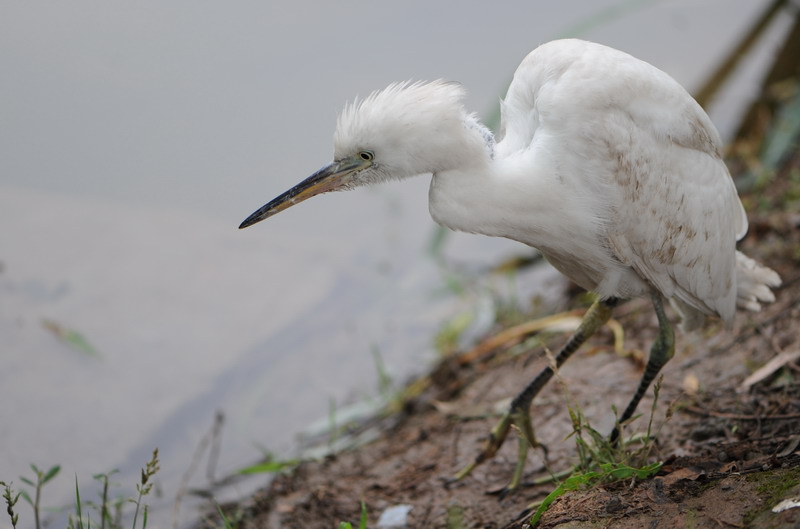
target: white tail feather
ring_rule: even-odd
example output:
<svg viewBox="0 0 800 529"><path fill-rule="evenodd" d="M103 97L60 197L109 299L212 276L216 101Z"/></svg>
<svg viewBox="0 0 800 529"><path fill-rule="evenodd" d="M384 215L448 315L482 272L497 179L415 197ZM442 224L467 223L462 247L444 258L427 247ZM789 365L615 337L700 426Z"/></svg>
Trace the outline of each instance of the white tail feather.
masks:
<svg viewBox="0 0 800 529"><path fill-rule="evenodd" d="M775 297L771 289L780 286L782 282L778 274L774 271L758 263L738 250L736 254L737 300L737 307L756 312L761 310L762 304L774 302ZM706 318L706 314L676 298L671 298L671 303L681 317L681 330L685 332L696 330L704 325Z"/></svg>
<svg viewBox="0 0 800 529"><path fill-rule="evenodd" d="M737 266L737 307L753 311L760 311L762 303L775 302L775 297L771 289L781 285L781 279L776 272L758 263L737 250L736 254Z"/></svg>

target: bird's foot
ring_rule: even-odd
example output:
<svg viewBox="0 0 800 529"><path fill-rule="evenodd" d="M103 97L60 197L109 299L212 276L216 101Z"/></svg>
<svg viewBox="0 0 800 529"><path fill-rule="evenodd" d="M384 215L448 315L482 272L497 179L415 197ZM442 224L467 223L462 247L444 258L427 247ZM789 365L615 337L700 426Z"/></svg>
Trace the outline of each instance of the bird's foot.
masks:
<svg viewBox="0 0 800 529"><path fill-rule="evenodd" d="M495 455L506 439L512 427L518 431L518 457L515 469L510 482L506 487L488 492L502 498L515 490L519 487L524 469L528 451L532 447L542 449L547 459L547 448L538 442L534 434L528 406L520 406L515 401L490 432L484 446L472 462L466 466L454 476L453 480L458 481L466 477L478 466Z"/></svg>

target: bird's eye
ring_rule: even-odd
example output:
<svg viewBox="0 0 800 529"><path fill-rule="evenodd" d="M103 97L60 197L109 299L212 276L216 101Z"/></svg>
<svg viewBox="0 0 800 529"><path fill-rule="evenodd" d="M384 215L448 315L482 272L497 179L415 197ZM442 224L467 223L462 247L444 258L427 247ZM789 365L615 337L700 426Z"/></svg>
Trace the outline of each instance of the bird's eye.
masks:
<svg viewBox="0 0 800 529"><path fill-rule="evenodd" d="M370 151L362 151L357 155L363 160L368 161L372 161L374 158L374 153Z"/></svg>

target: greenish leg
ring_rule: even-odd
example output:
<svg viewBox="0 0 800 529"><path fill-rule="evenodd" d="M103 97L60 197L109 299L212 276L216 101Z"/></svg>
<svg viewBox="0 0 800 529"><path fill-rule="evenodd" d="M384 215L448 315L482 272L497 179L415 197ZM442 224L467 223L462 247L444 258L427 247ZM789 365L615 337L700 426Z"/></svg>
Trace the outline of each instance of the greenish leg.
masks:
<svg viewBox="0 0 800 529"><path fill-rule="evenodd" d="M530 417L530 407L534 398L554 374L553 367L547 366L513 400L509 409L491 431L485 445L474 461L457 473L454 479L459 480L469 475L474 468L494 456L505 440L512 425L516 426L521 434L517 465L511 482L505 491L512 490L518 486L521 480L528 448L540 446L535 437ZM605 300L598 300L587 311L579 327L555 357L556 367L560 367L583 343L608 321L614 308L620 300L612 298Z"/></svg>
<svg viewBox="0 0 800 529"><path fill-rule="evenodd" d="M674 331L664 311L662 296L654 291L651 296L659 324L659 330L658 335L651 348L650 355L642 378L635 394L619 420L619 424L623 424L632 417L640 401L655 378L663 367L674 356L675 346ZM618 425L612 432L610 438L611 442L616 442L620 434Z"/></svg>

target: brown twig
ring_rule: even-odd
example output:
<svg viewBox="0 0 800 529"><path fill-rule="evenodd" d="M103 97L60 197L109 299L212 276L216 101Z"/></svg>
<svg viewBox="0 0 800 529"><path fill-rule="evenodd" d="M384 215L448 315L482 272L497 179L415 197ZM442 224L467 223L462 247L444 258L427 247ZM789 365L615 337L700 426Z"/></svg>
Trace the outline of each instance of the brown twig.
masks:
<svg viewBox="0 0 800 529"><path fill-rule="evenodd" d="M682 408L682 409L698 415L715 417L728 419L741 420L761 421L762 420L781 420L800 419L800 413L790 414L782 414L759 416L761 415L750 415L738 414L708 410L695 406L688 405Z"/></svg>

